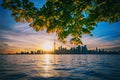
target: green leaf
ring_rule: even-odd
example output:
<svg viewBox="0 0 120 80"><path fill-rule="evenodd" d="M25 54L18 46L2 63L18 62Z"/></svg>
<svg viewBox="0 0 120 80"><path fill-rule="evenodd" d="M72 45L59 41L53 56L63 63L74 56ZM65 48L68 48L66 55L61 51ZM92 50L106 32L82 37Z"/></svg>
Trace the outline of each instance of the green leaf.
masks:
<svg viewBox="0 0 120 80"><path fill-rule="evenodd" d="M29 0L4 0L4 1L1 5L5 8L7 8L12 11L12 15L13 15L16 22L20 22L24 23L25 21L29 23L30 23L30 27L31 27L37 31L40 31L46 29L48 33L52 33L56 32L59 40L63 42L64 41L65 41L68 36L70 36L72 37L70 43L75 44L82 44L81 37L82 39L82 35L86 34L91 35L92 30L94 30L94 27L97 26L97 23L102 22L107 22L111 23L116 22L120 20L120 0L46 0L46 2L41 9L37 8L34 4L34 2L30 2Z"/></svg>

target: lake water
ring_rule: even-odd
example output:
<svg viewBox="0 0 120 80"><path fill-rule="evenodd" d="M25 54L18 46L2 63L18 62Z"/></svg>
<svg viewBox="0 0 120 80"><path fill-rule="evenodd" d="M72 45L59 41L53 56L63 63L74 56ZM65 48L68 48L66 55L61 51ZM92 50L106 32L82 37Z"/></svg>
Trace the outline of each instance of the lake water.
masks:
<svg viewBox="0 0 120 80"><path fill-rule="evenodd" d="M120 80L120 55L51 55L45 54L47 55L0 55L0 80Z"/></svg>

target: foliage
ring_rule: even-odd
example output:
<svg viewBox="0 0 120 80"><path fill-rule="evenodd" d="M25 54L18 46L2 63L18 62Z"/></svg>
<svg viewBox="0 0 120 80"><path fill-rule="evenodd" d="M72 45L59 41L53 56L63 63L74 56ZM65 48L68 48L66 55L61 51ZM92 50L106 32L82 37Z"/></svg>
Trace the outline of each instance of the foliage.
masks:
<svg viewBox="0 0 120 80"><path fill-rule="evenodd" d="M70 43L75 44L82 44L82 43L81 39L83 34L90 34L91 36L91 32L97 24L99 22L110 22L108 23L116 22L120 20L120 7L119 9L120 4L120 0L47 0L41 9L35 7L33 2L31 2L28 0L4 0L3 4L1 5L5 8L7 8L11 10L16 22L20 22L24 23L25 21L29 23L30 23L30 27L34 28L37 32L38 31L42 30L47 29L47 33L56 32L59 40L65 42L67 37L70 36L72 36Z"/></svg>

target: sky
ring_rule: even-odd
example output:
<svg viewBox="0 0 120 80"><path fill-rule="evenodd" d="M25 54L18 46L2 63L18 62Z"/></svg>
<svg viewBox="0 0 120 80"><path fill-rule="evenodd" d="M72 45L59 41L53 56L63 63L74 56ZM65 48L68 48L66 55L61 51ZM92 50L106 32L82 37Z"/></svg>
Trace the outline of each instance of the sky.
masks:
<svg viewBox="0 0 120 80"><path fill-rule="evenodd" d="M27 51L43 49L45 46L49 46L50 45L53 49L54 43L54 38L56 41L56 48L62 45L67 48L74 47L74 45L70 45L69 43L65 44L65 45L59 42L56 37L55 34L49 34L44 31L41 31L37 32L31 28L30 28L28 23L19 23L15 22L13 16L11 16L11 12L7 9L4 9L0 6L0 53L13 53L23 51ZM84 45L87 45L88 49L95 49L97 47L101 49L110 50L120 50L120 22L117 22L109 24L110 23L104 22L99 22L95 28L92 32L93 36L83 35L83 36L82 40ZM35 6L38 7L42 7L42 6L45 2L45 0L32 0L30 1L35 1ZM0 4L2 3L2 0L0 0Z"/></svg>

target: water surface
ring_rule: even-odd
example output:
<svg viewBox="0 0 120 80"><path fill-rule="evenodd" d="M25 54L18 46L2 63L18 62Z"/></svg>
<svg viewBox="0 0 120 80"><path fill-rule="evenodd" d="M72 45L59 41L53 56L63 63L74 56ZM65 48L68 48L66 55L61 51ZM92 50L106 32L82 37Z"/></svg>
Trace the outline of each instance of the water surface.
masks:
<svg viewBox="0 0 120 80"><path fill-rule="evenodd" d="M120 55L51 55L45 54L47 55L0 55L0 80L120 80L120 64L119 59L120 61Z"/></svg>

